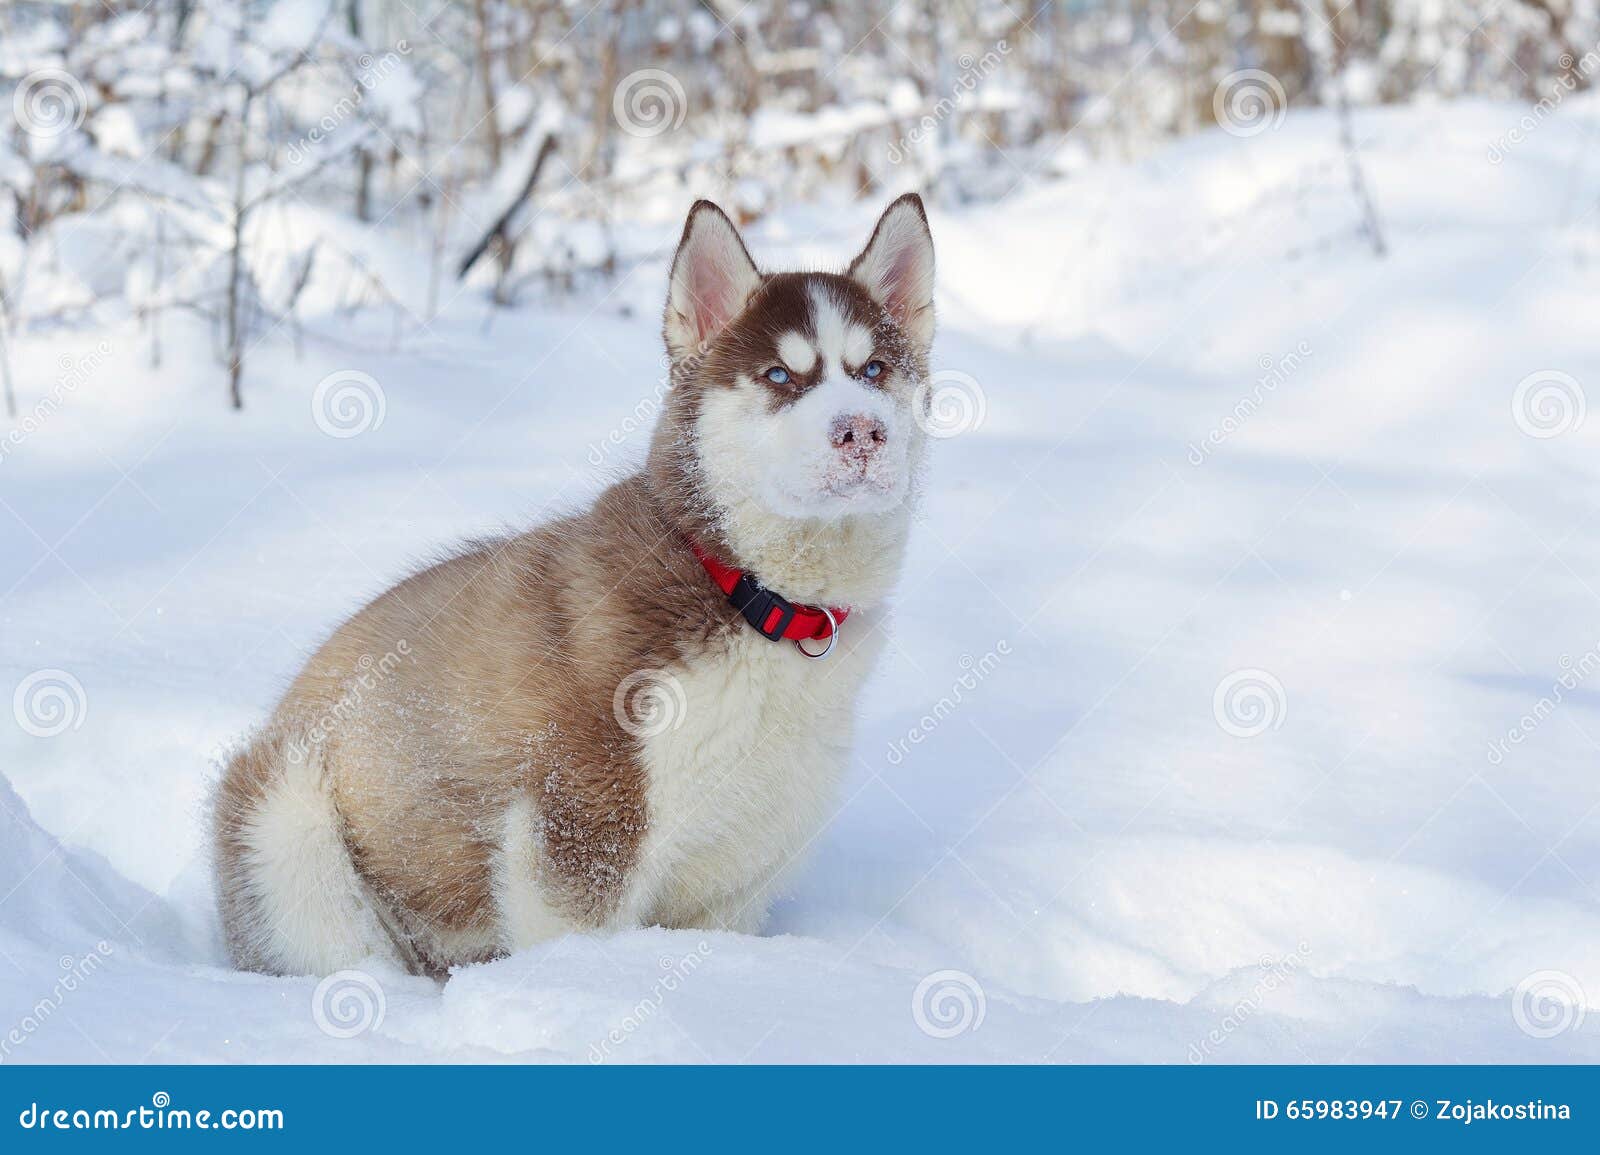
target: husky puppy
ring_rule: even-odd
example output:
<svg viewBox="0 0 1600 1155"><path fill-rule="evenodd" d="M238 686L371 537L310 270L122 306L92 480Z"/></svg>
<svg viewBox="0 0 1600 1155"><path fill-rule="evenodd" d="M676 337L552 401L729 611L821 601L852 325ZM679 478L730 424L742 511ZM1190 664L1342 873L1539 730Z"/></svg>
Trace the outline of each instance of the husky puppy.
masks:
<svg viewBox="0 0 1600 1155"><path fill-rule="evenodd" d="M672 382L643 470L605 490L589 510L515 536L479 542L399 583L345 622L293 682L270 722L231 759L215 796L214 849L221 914L230 953L239 967L279 974L327 973L378 954L421 974L495 957L574 931L653 925L757 931L784 874L831 816L851 748L854 701L879 647L882 604L900 570L926 438L920 418L933 328L933 244L919 197L893 201L846 272L761 273L725 213L705 200L691 209L671 269L664 324Z"/></svg>

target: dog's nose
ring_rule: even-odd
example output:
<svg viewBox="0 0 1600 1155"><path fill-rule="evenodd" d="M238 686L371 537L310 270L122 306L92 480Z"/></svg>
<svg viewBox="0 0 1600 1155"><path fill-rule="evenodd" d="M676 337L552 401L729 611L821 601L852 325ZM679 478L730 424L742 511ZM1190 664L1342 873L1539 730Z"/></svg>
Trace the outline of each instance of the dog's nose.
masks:
<svg viewBox="0 0 1600 1155"><path fill-rule="evenodd" d="M836 416L831 426L831 440L837 451L846 458L865 460L875 454L887 440L887 430L883 421L876 417L864 414Z"/></svg>

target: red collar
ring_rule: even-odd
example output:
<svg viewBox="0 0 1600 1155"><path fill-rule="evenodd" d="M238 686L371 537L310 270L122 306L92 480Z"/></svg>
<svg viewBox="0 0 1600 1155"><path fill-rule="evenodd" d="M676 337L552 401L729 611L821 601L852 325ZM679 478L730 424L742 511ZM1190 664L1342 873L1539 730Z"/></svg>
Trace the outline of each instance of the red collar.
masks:
<svg viewBox="0 0 1600 1155"><path fill-rule="evenodd" d="M843 622L849 614L848 606L824 608L793 603L763 586L745 571L727 565L709 554L697 542L690 540L688 546L715 583L752 626L765 637L774 641L786 639L800 641L831 639L838 624Z"/></svg>

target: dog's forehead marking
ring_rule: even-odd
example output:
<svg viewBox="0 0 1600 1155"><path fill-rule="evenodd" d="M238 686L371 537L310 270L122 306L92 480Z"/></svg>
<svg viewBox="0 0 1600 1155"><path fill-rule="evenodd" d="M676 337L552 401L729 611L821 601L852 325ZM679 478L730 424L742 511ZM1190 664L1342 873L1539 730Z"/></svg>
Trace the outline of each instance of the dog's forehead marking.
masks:
<svg viewBox="0 0 1600 1155"><path fill-rule="evenodd" d="M868 358L872 352L874 343L871 330L857 323L852 323L847 328L843 360L851 366L859 368Z"/></svg>
<svg viewBox="0 0 1600 1155"><path fill-rule="evenodd" d="M779 356L788 368L799 374L808 374L816 364L818 354L811 342L799 332L789 331L782 334L777 345Z"/></svg>
<svg viewBox="0 0 1600 1155"><path fill-rule="evenodd" d="M831 365L847 365L858 368L872 352L873 338L872 330L850 316L846 306L824 284L813 284L810 289L816 343L824 360Z"/></svg>

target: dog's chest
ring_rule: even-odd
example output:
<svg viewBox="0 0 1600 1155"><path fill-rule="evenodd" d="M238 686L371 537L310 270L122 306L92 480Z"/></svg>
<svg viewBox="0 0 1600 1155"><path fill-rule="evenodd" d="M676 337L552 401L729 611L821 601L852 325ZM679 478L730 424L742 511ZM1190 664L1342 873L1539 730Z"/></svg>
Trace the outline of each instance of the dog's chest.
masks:
<svg viewBox="0 0 1600 1155"><path fill-rule="evenodd" d="M643 741L649 826L640 857L638 886L631 889L644 914L664 923L689 922L730 899L766 885L798 855L830 813L849 754L855 701L875 650L867 623L852 618L827 660L807 661L789 642L773 643L748 630L694 659L661 672L666 679L663 701L678 708L672 723Z"/></svg>

